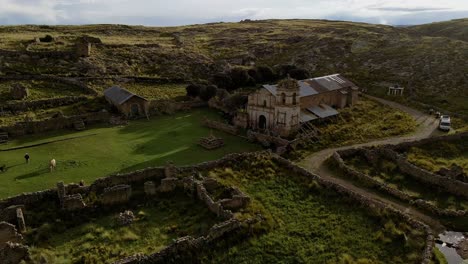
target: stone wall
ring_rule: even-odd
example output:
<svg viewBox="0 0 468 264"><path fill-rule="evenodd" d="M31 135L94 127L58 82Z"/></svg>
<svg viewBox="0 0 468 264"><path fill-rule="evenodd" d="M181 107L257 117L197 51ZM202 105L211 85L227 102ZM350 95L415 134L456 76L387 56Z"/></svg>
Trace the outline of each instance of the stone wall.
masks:
<svg viewBox="0 0 468 264"><path fill-rule="evenodd" d="M443 142L452 142L464 140L468 140L468 132L464 132L462 133L458 133L451 135L436 137L432 137L419 140L415 141L405 142L395 145L387 145L383 146L383 147L392 149L398 152L403 152L408 150L409 148L414 147L421 147L425 145L434 143Z"/></svg>
<svg viewBox="0 0 468 264"><path fill-rule="evenodd" d="M128 202L130 199L132 191L132 189L130 185L120 184L122 185L117 185L104 189L104 191L101 197L100 201L103 205L107 205L120 204Z"/></svg>
<svg viewBox="0 0 468 264"><path fill-rule="evenodd" d="M67 96L67 97L47 99L30 101L12 102L8 102L4 104L0 107L0 110L4 111L19 112L32 110L37 109L41 109L52 108L67 105L73 104L79 102L88 100L87 96Z"/></svg>
<svg viewBox="0 0 468 264"><path fill-rule="evenodd" d="M265 134L256 132L249 130L247 136L250 140L260 142L262 145L267 146L275 145L276 146L287 146L291 143L289 141L280 137Z"/></svg>
<svg viewBox="0 0 468 264"><path fill-rule="evenodd" d="M46 75L1 75L0 77L0 81L19 81L38 80L47 81L64 84L67 85L74 87L79 90L86 94L94 95L95 96L99 95L98 92L93 89L89 87L84 83L81 82L76 79L72 78L61 77Z"/></svg>
<svg viewBox="0 0 468 264"><path fill-rule="evenodd" d="M207 119L205 118L203 121L203 125L204 125L210 128L218 130L234 135L238 135L239 131L239 129L235 126L230 125L225 123L213 120Z"/></svg>
<svg viewBox="0 0 468 264"><path fill-rule="evenodd" d="M203 101L185 101L179 102L171 100L154 100L150 102L150 112L152 115L156 114L172 114L181 111L187 111L194 108L206 107L207 103Z"/></svg>
<svg viewBox="0 0 468 264"><path fill-rule="evenodd" d="M95 113L90 113L68 117L62 117L52 118L45 120L39 121L23 122L19 122L12 126L8 126L0 127L0 132L7 132L9 136L23 136L23 135L39 133L49 131L53 131L61 129L70 128L74 128L74 122L81 119L87 125L95 124L104 122L108 122L110 118L110 114L107 112L99 112Z"/></svg>
<svg viewBox="0 0 468 264"><path fill-rule="evenodd" d="M74 57L75 57L75 52L67 51L40 51L42 52L36 51L38 52L32 51L16 51L0 49L0 56L16 57L25 56L38 59L47 58L66 59L70 59Z"/></svg>

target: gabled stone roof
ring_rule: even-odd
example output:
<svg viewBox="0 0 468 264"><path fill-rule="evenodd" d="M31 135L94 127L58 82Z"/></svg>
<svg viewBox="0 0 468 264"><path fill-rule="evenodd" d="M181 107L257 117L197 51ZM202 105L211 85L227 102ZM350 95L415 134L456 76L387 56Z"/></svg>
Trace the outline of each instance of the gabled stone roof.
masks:
<svg viewBox="0 0 468 264"><path fill-rule="evenodd" d="M138 97L143 100L148 101L145 98L135 94L125 89L118 86L114 86L109 88L104 91L104 96L115 105L120 105L124 103L134 96Z"/></svg>
<svg viewBox="0 0 468 264"><path fill-rule="evenodd" d="M339 74L335 74L331 75L297 81L299 86L299 97L303 97L310 96L322 93L349 87L356 87L356 85L350 81ZM274 95L276 95L277 89L277 85L264 85L263 87L267 90Z"/></svg>

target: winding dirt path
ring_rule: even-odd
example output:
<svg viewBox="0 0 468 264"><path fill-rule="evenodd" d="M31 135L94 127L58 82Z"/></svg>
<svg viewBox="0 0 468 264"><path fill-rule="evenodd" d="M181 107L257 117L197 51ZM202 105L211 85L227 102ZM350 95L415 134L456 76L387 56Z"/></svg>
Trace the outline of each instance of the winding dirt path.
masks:
<svg viewBox="0 0 468 264"><path fill-rule="evenodd" d="M389 204L395 208L409 214L431 226L436 231L446 230L441 223L436 219L406 204L395 201L381 196L372 190L364 189L355 185L351 182L337 176L323 164L335 151L358 147L373 146L392 144L398 144L404 142L417 140L429 137L435 133L438 123L436 118L423 113L419 111L400 104L383 99L367 95L364 96L396 109L403 111L411 115L416 121L418 125L417 129L412 135L401 136L382 139L360 144L326 149L313 153L301 160L298 164L308 170L326 179L350 189L367 197Z"/></svg>

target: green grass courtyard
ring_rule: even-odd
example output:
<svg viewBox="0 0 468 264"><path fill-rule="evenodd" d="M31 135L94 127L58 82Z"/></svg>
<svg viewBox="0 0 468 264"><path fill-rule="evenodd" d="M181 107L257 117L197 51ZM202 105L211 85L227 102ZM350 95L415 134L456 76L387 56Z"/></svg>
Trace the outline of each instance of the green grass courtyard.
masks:
<svg viewBox="0 0 468 264"><path fill-rule="evenodd" d="M0 198L13 196L23 192L29 192L52 188L59 180L68 183L84 180L88 185L97 178L120 172L126 172L153 166L163 165L170 160L177 165L193 164L209 160L213 160L230 153L260 150L259 146L237 137L217 131L212 131L213 134L222 137L225 141L225 147L209 151L197 145L199 138L210 134L210 129L203 126L201 122L204 117L215 119L220 117L216 112L205 109L201 109L185 113L181 113L169 116L162 116L152 117L150 121L146 120L131 121L128 126L118 126L114 127L104 126L94 127L81 132L61 131L51 133L25 136L0 146L0 166L6 164L6 172L0 172ZM57 162L56 171L50 173L48 168L49 162L53 157ZM31 156L30 164L26 164L24 158L26 152ZM27 148L6 151L4 150L23 146ZM47 142L51 143L33 147L26 147L33 145Z"/></svg>

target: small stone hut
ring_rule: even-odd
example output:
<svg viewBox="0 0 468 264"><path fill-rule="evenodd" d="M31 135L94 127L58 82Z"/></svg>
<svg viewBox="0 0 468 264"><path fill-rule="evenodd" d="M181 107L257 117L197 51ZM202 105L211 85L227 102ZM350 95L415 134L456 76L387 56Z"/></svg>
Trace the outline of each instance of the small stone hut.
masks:
<svg viewBox="0 0 468 264"><path fill-rule="evenodd" d="M127 117L134 118L145 116L147 117L149 113L149 106L150 102L146 99L127 90L118 86L114 86L109 88L104 91L104 95L107 101L114 106L123 114Z"/></svg>
<svg viewBox="0 0 468 264"><path fill-rule="evenodd" d="M20 84L15 84L11 86L10 90L11 98L15 100L21 100L27 98L29 95L29 89L24 86Z"/></svg>

